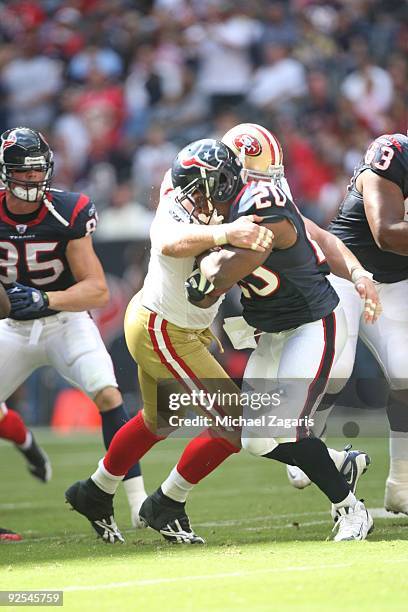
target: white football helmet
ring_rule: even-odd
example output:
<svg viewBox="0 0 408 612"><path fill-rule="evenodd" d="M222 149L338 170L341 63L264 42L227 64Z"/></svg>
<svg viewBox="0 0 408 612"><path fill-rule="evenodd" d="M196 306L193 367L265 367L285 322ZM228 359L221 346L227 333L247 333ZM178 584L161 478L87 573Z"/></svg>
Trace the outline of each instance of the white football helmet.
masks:
<svg viewBox="0 0 408 612"><path fill-rule="evenodd" d="M282 178L284 174L283 157L282 148L279 141L273 134L263 127L257 124L251 123L242 123L230 129L222 138L222 142L226 144L235 154L240 160L244 168L242 175L244 182L251 178L257 180L274 180Z"/></svg>

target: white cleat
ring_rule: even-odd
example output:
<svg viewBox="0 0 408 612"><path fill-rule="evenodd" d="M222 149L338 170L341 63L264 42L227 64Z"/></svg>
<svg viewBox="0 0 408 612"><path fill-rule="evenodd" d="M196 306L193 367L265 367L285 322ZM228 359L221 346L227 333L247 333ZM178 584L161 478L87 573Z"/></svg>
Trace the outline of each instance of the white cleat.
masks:
<svg viewBox="0 0 408 612"><path fill-rule="evenodd" d="M295 466L287 465L286 467L288 480L292 486L298 489L303 489L310 485L311 481L309 478L299 467Z"/></svg>
<svg viewBox="0 0 408 612"><path fill-rule="evenodd" d="M345 507L337 509L336 514L336 521L332 531L338 530L334 539L335 542L344 541L364 540L373 531L374 527L373 519L366 508L363 502L359 500L354 507Z"/></svg>
<svg viewBox="0 0 408 612"><path fill-rule="evenodd" d="M385 492L384 506L387 511L395 513L402 513L408 515L408 482L396 482L387 477Z"/></svg>

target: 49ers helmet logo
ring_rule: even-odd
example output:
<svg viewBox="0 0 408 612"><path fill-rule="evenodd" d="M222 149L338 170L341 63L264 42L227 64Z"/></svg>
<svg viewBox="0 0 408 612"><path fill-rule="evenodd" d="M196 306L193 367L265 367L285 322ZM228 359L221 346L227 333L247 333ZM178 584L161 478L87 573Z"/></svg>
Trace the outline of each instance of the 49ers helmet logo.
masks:
<svg viewBox="0 0 408 612"><path fill-rule="evenodd" d="M248 134L240 134L235 137L233 142L236 147L240 150L244 149L246 155L255 157L261 154L262 149L261 144L259 140Z"/></svg>

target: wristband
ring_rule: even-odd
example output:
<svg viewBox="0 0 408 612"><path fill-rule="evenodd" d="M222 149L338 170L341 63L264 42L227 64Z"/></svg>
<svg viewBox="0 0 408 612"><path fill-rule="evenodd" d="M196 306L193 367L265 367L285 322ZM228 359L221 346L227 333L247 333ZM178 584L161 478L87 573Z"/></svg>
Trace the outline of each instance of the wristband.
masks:
<svg viewBox="0 0 408 612"><path fill-rule="evenodd" d="M213 227L213 235L215 246L220 246L228 243L227 235L226 233L226 229L221 225Z"/></svg>
<svg viewBox="0 0 408 612"><path fill-rule="evenodd" d="M368 278L373 281L373 274L361 267L353 267L351 270L351 280L354 284L358 282L362 277Z"/></svg>

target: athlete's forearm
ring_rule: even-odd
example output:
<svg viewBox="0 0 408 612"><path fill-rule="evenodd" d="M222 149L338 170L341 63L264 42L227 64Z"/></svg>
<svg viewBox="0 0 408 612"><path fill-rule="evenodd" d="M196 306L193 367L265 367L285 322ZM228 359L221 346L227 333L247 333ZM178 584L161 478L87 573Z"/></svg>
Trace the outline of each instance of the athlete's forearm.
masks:
<svg viewBox="0 0 408 612"><path fill-rule="evenodd" d="M355 269L363 267L356 256L352 252L340 239L326 231L325 236L323 241L319 241L319 244L326 258L332 272L338 276L352 281L352 273Z"/></svg>
<svg viewBox="0 0 408 612"><path fill-rule="evenodd" d="M160 250L163 255L179 258L195 256L216 246L218 241L221 245L224 237L225 231L222 226L189 225L180 223L177 227L174 223L169 228L169 236L161 236L160 241Z"/></svg>
<svg viewBox="0 0 408 612"><path fill-rule="evenodd" d="M174 257L181 257L196 256L214 247L229 244L242 249L253 250L264 253L270 248L274 235L273 231L264 225L260 225L264 219L256 215L242 216L230 223L214 225L188 225L172 226L169 236L163 236L163 228L158 238L158 230L154 227L151 234L153 243L159 244L162 254Z"/></svg>
<svg viewBox="0 0 408 612"><path fill-rule="evenodd" d="M327 231L322 229L309 219L303 217L306 228L312 240L316 241L323 253L331 270L335 275L346 279L351 280L353 270L363 267L357 258L341 240Z"/></svg>
<svg viewBox="0 0 408 612"><path fill-rule="evenodd" d="M216 290L224 291L228 289L240 280L244 278L264 262L270 253L251 252L247 250L234 247L228 247L205 255L201 260L199 257L199 263L200 269L203 274L214 286Z"/></svg>
<svg viewBox="0 0 408 612"><path fill-rule="evenodd" d="M353 281L352 273L357 269L365 269L358 259L340 239L334 236L330 236L334 238L333 245L326 252L323 247L322 249L332 272L336 275L351 281Z"/></svg>
<svg viewBox="0 0 408 612"><path fill-rule="evenodd" d="M109 302L109 291L105 283L101 281L93 279L84 279L66 290L60 291L53 291L47 292L49 300L49 307L54 310L63 311L78 312L103 307Z"/></svg>

